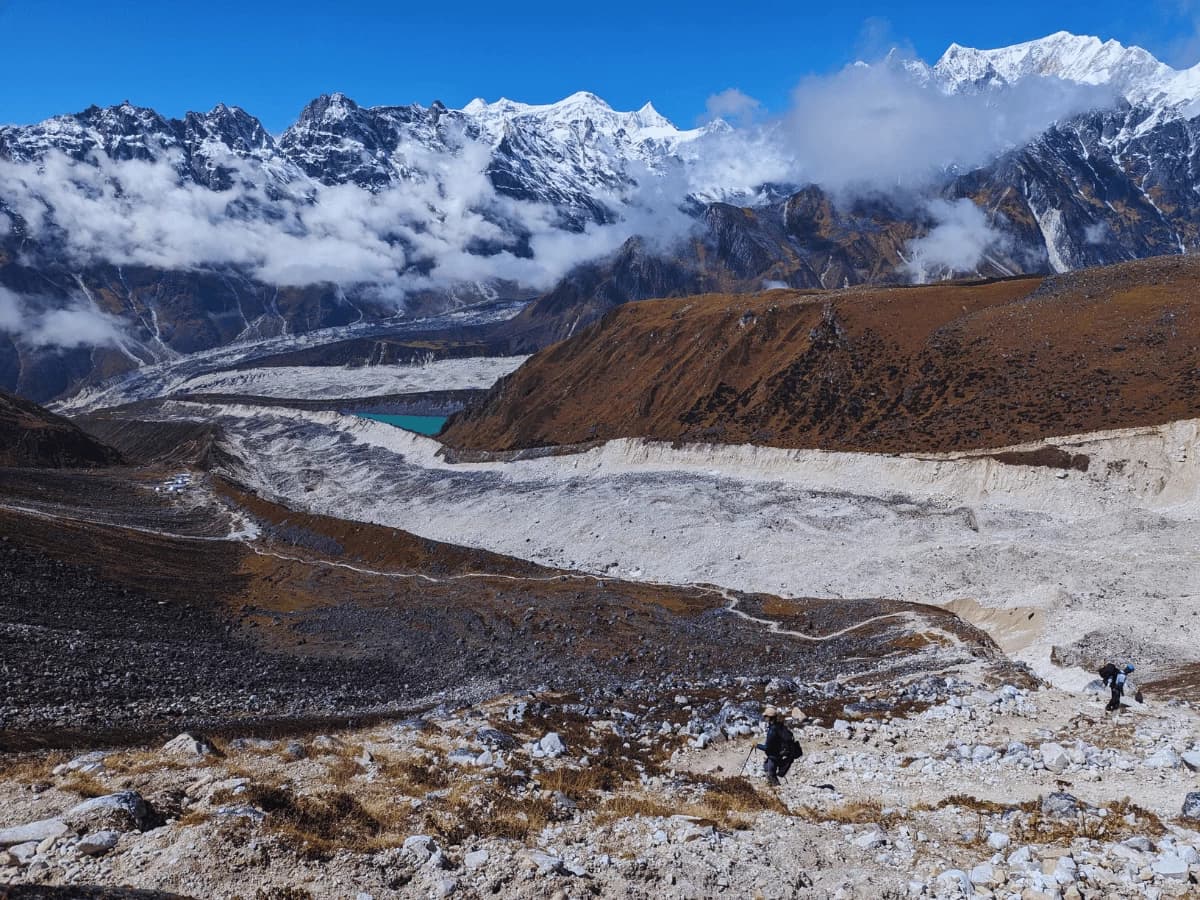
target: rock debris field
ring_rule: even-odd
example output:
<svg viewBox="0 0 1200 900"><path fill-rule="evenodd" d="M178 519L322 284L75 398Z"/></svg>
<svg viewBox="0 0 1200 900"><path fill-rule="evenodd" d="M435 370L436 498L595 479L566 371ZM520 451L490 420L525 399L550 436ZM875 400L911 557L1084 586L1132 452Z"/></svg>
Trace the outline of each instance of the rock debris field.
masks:
<svg viewBox="0 0 1200 900"><path fill-rule="evenodd" d="M1071 693L1029 681L1002 683L990 665L976 662L942 675L924 675L874 691L851 683L729 677L702 682L665 679L579 694L532 691L369 728L283 739L178 737L163 745L89 753L9 756L0 775L0 882L53 886L121 885L189 897L617 897L996 897L1004 900L1191 897L1200 889L1200 744L1194 705L1150 700L1108 715L1098 692ZM794 725L806 753L776 790L757 773L761 756L746 757L762 732L761 709L765 703L800 707L804 723Z"/></svg>

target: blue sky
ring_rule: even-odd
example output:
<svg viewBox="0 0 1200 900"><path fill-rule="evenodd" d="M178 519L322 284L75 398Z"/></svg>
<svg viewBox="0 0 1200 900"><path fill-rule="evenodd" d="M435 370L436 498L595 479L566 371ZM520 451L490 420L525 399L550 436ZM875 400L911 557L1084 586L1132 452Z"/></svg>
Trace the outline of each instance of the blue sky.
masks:
<svg viewBox="0 0 1200 900"><path fill-rule="evenodd" d="M660 111L684 127L698 121L709 96L733 86L761 100L768 111L783 110L794 85L806 75L828 73L859 57L873 57L895 42L932 62L951 41L979 47L1002 46L1062 29L1140 44L1174 65L1200 62L1200 0L1009 0L1001 5L942 0L889 2L668 2L501 3L263 2L213 0L203 3L0 0L0 122L21 123L127 99L174 116L224 102L245 107L274 132L286 128L309 98L340 89L365 105L440 101L459 107L476 96L548 103L576 90L592 90L619 108L636 108L651 99Z"/></svg>

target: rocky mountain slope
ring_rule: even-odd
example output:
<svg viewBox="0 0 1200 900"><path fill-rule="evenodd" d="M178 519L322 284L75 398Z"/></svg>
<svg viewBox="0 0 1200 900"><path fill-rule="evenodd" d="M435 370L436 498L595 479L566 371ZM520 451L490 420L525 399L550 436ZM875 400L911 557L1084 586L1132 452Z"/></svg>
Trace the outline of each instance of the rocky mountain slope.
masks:
<svg viewBox="0 0 1200 900"><path fill-rule="evenodd" d="M55 415L41 407L22 398L0 390L0 466L17 467L85 467L113 465L122 461L119 453L85 433L67 419Z"/></svg>
<svg viewBox="0 0 1200 900"><path fill-rule="evenodd" d="M441 437L453 447L475 450L505 450L584 443L625 437L883 452L945 451L1013 445L1055 435L1160 423L1195 417L1200 322L1194 301L1200 270L1197 260L1162 258L1038 279L1016 279L987 283L809 293L773 291L753 296L713 295L624 306L563 343L537 354L493 389L486 402L454 417Z"/></svg>
<svg viewBox="0 0 1200 900"><path fill-rule="evenodd" d="M1195 184L1200 73L1170 69L1139 48L1062 33L996 51L952 46L934 66L892 58L876 65L917 89L988 106L1054 85L1083 93L1050 127L1028 138L1000 139L992 158L965 168L951 166L919 189L850 192L810 183L781 122L748 131L720 122L679 130L651 107L621 113L587 92L547 105L477 100L457 111L439 104L365 108L339 93L316 98L284 133L274 137L247 111L223 105L176 120L127 103L0 130L0 287L16 297L21 316L8 315L0 341L0 385L43 401L144 365L215 347L358 322L386 322L402 306L409 315L500 298L537 301L501 334L515 352L537 349L628 300L716 291L751 292L775 282L801 288L1065 270L1187 250L1200 242ZM969 258L928 256L923 241L945 239L947 208L933 202L973 203L983 215L971 224L979 247ZM78 338L46 326L54 310L68 310L108 325Z"/></svg>
<svg viewBox="0 0 1200 900"><path fill-rule="evenodd" d="M523 692L440 706L395 722L265 737L247 732L208 737L196 732L131 747L101 747L83 754L32 754L11 758L0 776L0 806L10 827L0 829L0 878L38 892L10 896L155 897L100 886L124 884L174 897L380 898L596 896L681 899L700 896L866 900L909 897L1181 898L1194 896L1200 872L1200 792L1191 790L1200 756L1195 705L1152 700L1107 716L1096 693L1068 693L980 667L962 666L945 673L852 688L797 678L639 681L621 692ZM792 726L805 751L779 788L767 786L751 748L762 735L765 703L798 707Z"/></svg>

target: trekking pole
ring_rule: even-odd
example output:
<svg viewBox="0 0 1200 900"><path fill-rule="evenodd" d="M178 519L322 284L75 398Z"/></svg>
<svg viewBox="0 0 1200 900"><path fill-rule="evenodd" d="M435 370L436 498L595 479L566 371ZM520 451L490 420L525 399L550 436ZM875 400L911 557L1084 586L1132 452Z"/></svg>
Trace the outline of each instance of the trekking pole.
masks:
<svg viewBox="0 0 1200 900"><path fill-rule="evenodd" d="M750 760L758 749L757 745L753 745L744 762L739 774L744 777L746 768Z"/></svg>

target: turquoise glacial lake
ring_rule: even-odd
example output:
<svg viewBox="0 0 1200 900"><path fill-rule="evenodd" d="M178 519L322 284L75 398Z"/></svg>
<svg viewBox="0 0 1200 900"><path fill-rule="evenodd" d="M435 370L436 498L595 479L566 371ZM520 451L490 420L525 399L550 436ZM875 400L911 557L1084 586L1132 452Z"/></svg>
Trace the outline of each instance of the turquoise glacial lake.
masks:
<svg viewBox="0 0 1200 900"><path fill-rule="evenodd" d="M385 423L393 426L425 435L436 435L441 429L448 417L438 416L394 415L369 413L358 413L359 417Z"/></svg>

